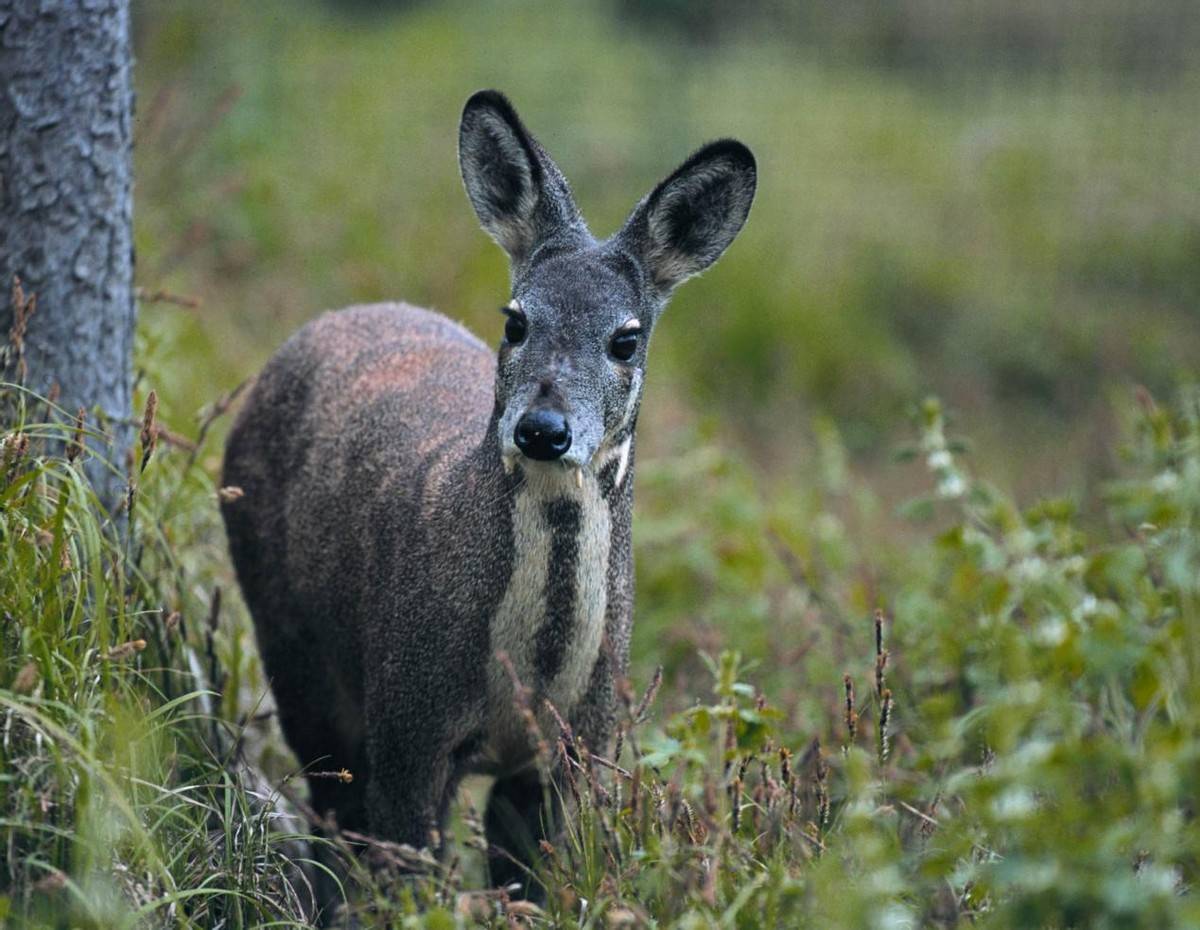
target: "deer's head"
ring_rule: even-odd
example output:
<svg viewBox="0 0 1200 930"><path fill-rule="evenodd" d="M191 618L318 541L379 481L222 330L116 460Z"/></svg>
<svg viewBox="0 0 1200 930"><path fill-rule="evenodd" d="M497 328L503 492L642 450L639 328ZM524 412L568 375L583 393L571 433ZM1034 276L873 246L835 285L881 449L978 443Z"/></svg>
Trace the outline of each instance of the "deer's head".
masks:
<svg viewBox="0 0 1200 930"><path fill-rule="evenodd" d="M650 334L675 287L715 262L741 230L750 209L756 186L756 164L751 152L737 140L720 140L700 148L638 204L620 231L600 242L588 230L559 167L524 127L507 98L494 91L480 91L467 100L459 129L459 161L467 193L483 227L510 256L512 286L496 379L497 439L505 464L560 463L581 471L597 471L615 456L622 456L622 474L639 406Z"/></svg>

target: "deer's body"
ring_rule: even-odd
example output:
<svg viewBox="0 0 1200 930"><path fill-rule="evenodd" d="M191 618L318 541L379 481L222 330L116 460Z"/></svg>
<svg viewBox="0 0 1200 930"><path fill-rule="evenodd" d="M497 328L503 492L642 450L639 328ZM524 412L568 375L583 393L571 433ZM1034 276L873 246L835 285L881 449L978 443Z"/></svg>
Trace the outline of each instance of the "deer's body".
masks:
<svg viewBox="0 0 1200 930"><path fill-rule="evenodd" d="M311 778L314 808L335 811L339 824L421 847L437 836L459 777L476 771L497 777L486 818L490 844L526 860L546 829L534 742L515 698L513 675L529 690L540 729L552 739L557 729L549 701L587 746L603 752L615 720L614 681L627 665L633 601L631 529L633 444L648 333L672 286L714 261L743 223L753 192L753 159L737 142L717 143L698 153L639 206L621 234L599 243L588 232L559 173L501 96L489 92L474 96L464 112L459 149L468 193L486 228L513 258L513 298L500 357L463 328L438 314L397 303L355 307L322 316L291 337L262 371L229 438L223 481L243 488L244 497L223 506L234 563L251 612L285 735L303 765L352 771L352 785ZM493 878L523 880L506 855L493 857Z"/></svg>
<svg viewBox="0 0 1200 930"><path fill-rule="evenodd" d="M441 791L449 791L459 775L475 771L507 778L525 772L533 760L525 723L516 712L511 677L494 655L505 651L523 683L578 719L586 736L601 746L611 722L611 671L600 647L605 633L621 668L628 651L631 606L630 485L615 485L617 462L579 485L565 468L530 482L504 470L492 428L495 354L456 323L422 309L387 304L352 308L323 316L297 333L262 371L228 445L225 480L247 492L226 514L238 577L255 617L270 610L273 627L259 640L286 734L301 760L350 769L361 787L380 786L379 770L406 788L377 798L335 782L318 781L318 807L335 807L344 826L423 840L433 823L428 808L445 802L424 771L428 757L442 753L452 765ZM433 428L440 420L412 414L432 408L457 426ZM366 702L365 693L387 694L386 700Z"/></svg>

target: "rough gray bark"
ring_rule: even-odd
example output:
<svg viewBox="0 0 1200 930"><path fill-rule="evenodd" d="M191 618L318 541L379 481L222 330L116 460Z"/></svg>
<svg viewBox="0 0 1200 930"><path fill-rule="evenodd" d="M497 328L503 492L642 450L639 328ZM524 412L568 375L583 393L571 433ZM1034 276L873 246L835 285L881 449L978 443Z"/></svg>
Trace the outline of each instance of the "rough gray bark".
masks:
<svg viewBox="0 0 1200 930"><path fill-rule="evenodd" d="M28 292L36 292L38 304L25 336L26 385L44 394L57 382L61 406L70 411L85 407L91 424L104 423L116 443L103 453L123 470L130 440L131 358L136 310L133 288L131 125L132 103L129 0L0 0L0 296L0 343L6 342L14 314L7 298L15 274ZM90 471L109 504L118 500L122 481L93 463ZM11 363L5 379L15 375Z"/></svg>

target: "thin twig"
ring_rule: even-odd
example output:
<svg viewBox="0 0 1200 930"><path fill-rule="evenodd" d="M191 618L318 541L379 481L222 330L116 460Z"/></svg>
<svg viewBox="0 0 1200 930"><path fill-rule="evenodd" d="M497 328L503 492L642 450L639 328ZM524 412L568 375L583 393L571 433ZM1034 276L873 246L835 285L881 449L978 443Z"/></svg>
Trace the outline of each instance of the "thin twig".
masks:
<svg viewBox="0 0 1200 930"><path fill-rule="evenodd" d="M202 299L196 296L179 294L160 288L150 292L144 288L138 287L134 290L137 300L143 303L166 303L191 309L196 309L202 306Z"/></svg>

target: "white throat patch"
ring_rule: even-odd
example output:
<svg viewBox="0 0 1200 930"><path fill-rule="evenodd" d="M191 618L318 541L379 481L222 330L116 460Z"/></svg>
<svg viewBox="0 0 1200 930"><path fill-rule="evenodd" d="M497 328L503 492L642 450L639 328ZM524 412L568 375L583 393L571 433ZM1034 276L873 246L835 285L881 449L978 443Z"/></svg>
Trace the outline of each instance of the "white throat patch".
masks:
<svg viewBox="0 0 1200 930"><path fill-rule="evenodd" d="M594 472L588 471L579 483L573 469L522 463L524 481L513 500L513 568L510 581L491 624L488 687L488 718L484 757L487 767L499 773L528 765L533 749L526 731L526 724L515 707L511 678L495 656L500 650L508 654L523 685L536 689L533 699L539 724L549 739L556 734L556 725L543 703L548 698L563 717L568 719L587 687L601 646L606 612L611 519ZM546 593L555 588L553 572L573 570L573 594L568 638L560 665L546 682L540 682L537 665L538 637L551 612ZM574 566L551 564L555 531L547 519L547 506L556 501L569 501L579 506Z"/></svg>

